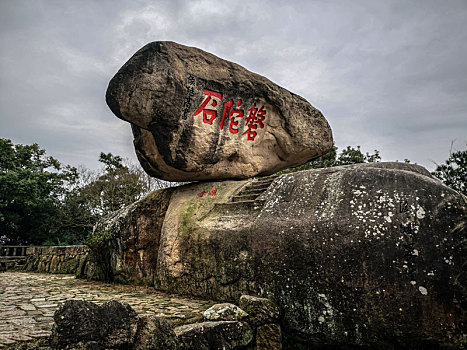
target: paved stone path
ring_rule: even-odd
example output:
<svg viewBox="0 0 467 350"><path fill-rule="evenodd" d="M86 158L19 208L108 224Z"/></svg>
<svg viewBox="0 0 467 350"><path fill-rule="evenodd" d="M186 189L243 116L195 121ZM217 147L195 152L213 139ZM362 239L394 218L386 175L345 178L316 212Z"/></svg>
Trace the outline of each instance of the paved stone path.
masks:
<svg viewBox="0 0 467 350"><path fill-rule="evenodd" d="M53 315L59 303L69 299L92 301L101 304L106 301L113 300L124 301L131 305L139 314L165 316L176 325L187 323L199 319L204 311L216 302L201 300L162 293L148 287L111 284L77 279L71 275L59 275L18 272L2 272L0 276L0 348L19 341L24 341L49 336L53 322Z"/></svg>

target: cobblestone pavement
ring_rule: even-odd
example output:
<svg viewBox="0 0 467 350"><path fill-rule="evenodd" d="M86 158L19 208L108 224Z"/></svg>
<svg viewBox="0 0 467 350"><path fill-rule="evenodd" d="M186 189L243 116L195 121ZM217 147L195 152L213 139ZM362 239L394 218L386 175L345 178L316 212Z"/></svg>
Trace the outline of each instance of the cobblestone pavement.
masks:
<svg viewBox="0 0 467 350"><path fill-rule="evenodd" d="M139 314L165 316L176 325L190 322L200 318L205 310L216 302L160 293L149 287L111 284L77 279L71 275L60 275L18 272L2 272L0 276L0 348L19 341L26 341L49 336L53 322L53 315L59 303L69 299L92 301L101 304L106 301L113 300L124 301L131 305Z"/></svg>

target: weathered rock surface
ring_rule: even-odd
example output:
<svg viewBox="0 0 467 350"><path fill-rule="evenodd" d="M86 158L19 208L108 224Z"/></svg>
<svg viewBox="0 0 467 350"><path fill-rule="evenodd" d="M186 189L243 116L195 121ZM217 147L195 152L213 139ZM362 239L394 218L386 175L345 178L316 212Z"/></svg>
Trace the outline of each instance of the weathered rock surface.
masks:
<svg viewBox="0 0 467 350"><path fill-rule="evenodd" d="M107 103L116 116L131 123L134 136L134 143L138 157L144 169L152 176L171 181L184 181L235 178L248 178L258 175L268 175L283 169L299 165L328 151L332 146L332 133L323 115L304 99L278 86L267 79L234 63L226 61L204 51L172 42L153 42L140 49L118 72L110 82L106 96Z"/></svg>
<svg viewBox="0 0 467 350"><path fill-rule="evenodd" d="M163 349L174 350L178 348L173 327L167 320L153 316L147 316L139 317L135 311L126 303L114 301L107 302L100 306L91 302L76 300L69 300L61 305L54 315L54 325L49 343L52 349L79 350L83 349L96 350L113 349L154 350Z"/></svg>
<svg viewBox="0 0 467 350"><path fill-rule="evenodd" d="M137 315L135 311L127 304L123 304L113 301L104 303L102 307L90 302L75 300L69 300L61 305L54 315L55 322L51 337L51 342L52 346L59 349L74 348L79 344L84 348L88 346L94 346L95 348L114 347L129 347L132 339L136 333Z"/></svg>
<svg viewBox="0 0 467 350"><path fill-rule="evenodd" d="M133 350L147 350L152 349L157 350L161 349L168 350L175 350L179 348L173 327L167 319L161 317L149 316L139 318L138 329L133 344Z"/></svg>
<svg viewBox="0 0 467 350"><path fill-rule="evenodd" d="M211 307L204 312L203 316L205 320L210 321L239 321L248 317L248 313L247 313L236 305L229 303L223 303L221 304L216 304Z"/></svg>
<svg viewBox="0 0 467 350"><path fill-rule="evenodd" d="M225 350L245 348L253 339L253 333L248 324L235 321L219 321L215 322L204 322L176 327L175 330L181 349L202 350Z"/></svg>
<svg viewBox="0 0 467 350"><path fill-rule="evenodd" d="M228 300L238 300L242 294L252 294L273 299L281 309L280 321L285 340L312 348L331 346L363 347L381 349L458 348L463 341L465 325L465 274L466 198L434 179L421 166L399 163L376 163L297 172L267 179L198 183L182 186L172 191L161 228L154 282L156 287L171 292ZM113 231L116 237L127 233ZM137 216L138 208L131 214ZM115 250L114 255L123 254Z"/></svg>
<svg viewBox="0 0 467 350"><path fill-rule="evenodd" d="M266 324L258 327L256 331L256 349L273 350L282 350L282 335L280 326L277 324Z"/></svg>
<svg viewBox="0 0 467 350"><path fill-rule="evenodd" d="M153 285L157 263L160 235L163 222L172 192L171 188L163 191L156 191L149 194L142 199L123 209L109 214L106 219L100 222L94 229L98 231L106 231L119 233L114 235L115 239L110 242L112 253L109 257L109 268L112 272L110 276L112 281L123 282L134 282L147 285ZM103 275L109 275L108 273L100 273Z"/></svg>
<svg viewBox="0 0 467 350"><path fill-rule="evenodd" d="M241 309L246 310L249 316L248 322L257 326L266 324L271 323L276 323L280 315L280 311L278 306L273 301L266 298L261 298L253 296L247 295L241 295L239 303Z"/></svg>

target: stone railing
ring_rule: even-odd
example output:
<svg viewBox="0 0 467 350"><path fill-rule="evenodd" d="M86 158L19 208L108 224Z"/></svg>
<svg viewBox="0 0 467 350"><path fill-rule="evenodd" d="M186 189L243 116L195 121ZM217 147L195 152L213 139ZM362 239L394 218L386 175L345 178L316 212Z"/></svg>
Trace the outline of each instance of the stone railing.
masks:
<svg viewBox="0 0 467 350"><path fill-rule="evenodd" d="M88 248L82 244L78 246L32 246L27 248L26 253L26 262L23 270L29 271L53 273L61 273L74 274L78 276L83 276L85 273L88 260Z"/></svg>
<svg viewBox="0 0 467 350"><path fill-rule="evenodd" d="M27 246L9 245L0 245L0 270L13 269L17 269L22 267L26 261L26 256Z"/></svg>

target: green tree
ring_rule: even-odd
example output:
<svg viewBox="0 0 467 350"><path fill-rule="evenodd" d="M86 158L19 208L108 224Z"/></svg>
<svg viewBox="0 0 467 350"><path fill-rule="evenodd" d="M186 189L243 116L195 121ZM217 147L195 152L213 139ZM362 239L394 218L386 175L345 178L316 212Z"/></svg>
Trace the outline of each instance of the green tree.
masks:
<svg viewBox="0 0 467 350"><path fill-rule="evenodd" d="M362 153L359 145L356 148L349 146L345 149L339 154L337 152L338 147L333 146L331 150L325 154L306 163L298 167L285 170L280 172L280 174L285 173L298 171L303 170L323 168L345 165L355 164L360 163L366 163L377 162L381 161L380 154L378 150L374 150L373 154L367 153Z"/></svg>
<svg viewBox="0 0 467 350"><path fill-rule="evenodd" d="M361 152L360 147L354 148L350 146L346 146L348 147L342 151L336 161L336 165L347 165L361 163L370 163L382 161L378 150L374 150L375 153L371 154L368 153L364 154Z"/></svg>
<svg viewBox="0 0 467 350"><path fill-rule="evenodd" d="M43 244L50 245L70 245L83 243L89 234L100 216L92 212L89 207L85 197L80 194L80 188L74 188L66 193L62 200L58 211L55 216L55 225L53 226L52 233Z"/></svg>
<svg viewBox="0 0 467 350"><path fill-rule="evenodd" d="M126 167L122 163L123 161L122 157L118 156L115 156L110 153L104 154L106 153L101 152L100 154L99 161L105 165L105 170L106 168L107 172L111 172L118 169L122 169Z"/></svg>
<svg viewBox="0 0 467 350"><path fill-rule="evenodd" d="M13 244L37 244L41 243L54 234L55 218L60 209L61 200L65 194L68 186L77 178L76 169L68 166L63 167L60 162L52 157L46 156L45 151L36 144L30 145L13 144L11 140L0 138L0 240Z"/></svg>
<svg viewBox="0 0 467 350"><path fill-rule="evenodd" d="M95 214L101 216L124 207L136 201L151 190L151 184L137 168L130 164L124 164L123 159L119 156L115 156L110 153L101 153L99 159L100 162L104 164L104 169L99 173L79 190L80 195L87 204L87 207Z"/></svg>
<svg viewBox="0 0 467 350"><path fill-rule="evenodd" d="M305 168L302 170L309 169L313 169L331 167L336 165L337 153L337 147L333 146L331 150L325 154L305 164Z"/></svg>
<svg viewBox="0 0 467 350"><path fill-rule="evenodd" d="M150 191L164 185L160 181L152 178L139 168L121 157L108 153L100 153L99 160L104 166L98 171L92 171L83 167L77 170L78 175L76 180L63 197L60 209L56 214L57 223L54 227L58 231L51 235L45 243L55 245L83 243L91 235L94 224L101 218L111 212L122 208L134 202Z"/></svg>
<svg viewBox="0 0 467 350"><path fill-rule="evenodd" d="M23 244L40 244L57 245L82 243L92 231L92 227L102 216L128 205L155 189L167 187L168 183L152 178L139 168L117 156L101 153L98 160L104 165L100 171L94 172L84 168L77 169L73 167L63 165L57 160L46 155L45 151L36 144L30 145L13 144L11 140L0 138L0 243Z"/></svg>
<svg viewBox="0 0 467 350"><path fill-rule="evenodd" d="M445 164L437 165L436 170L431 174L436 177L442 181L448 186L466 195L467 195L467 149L462 151L450 152L450 156L445 162Z"/></svg>

